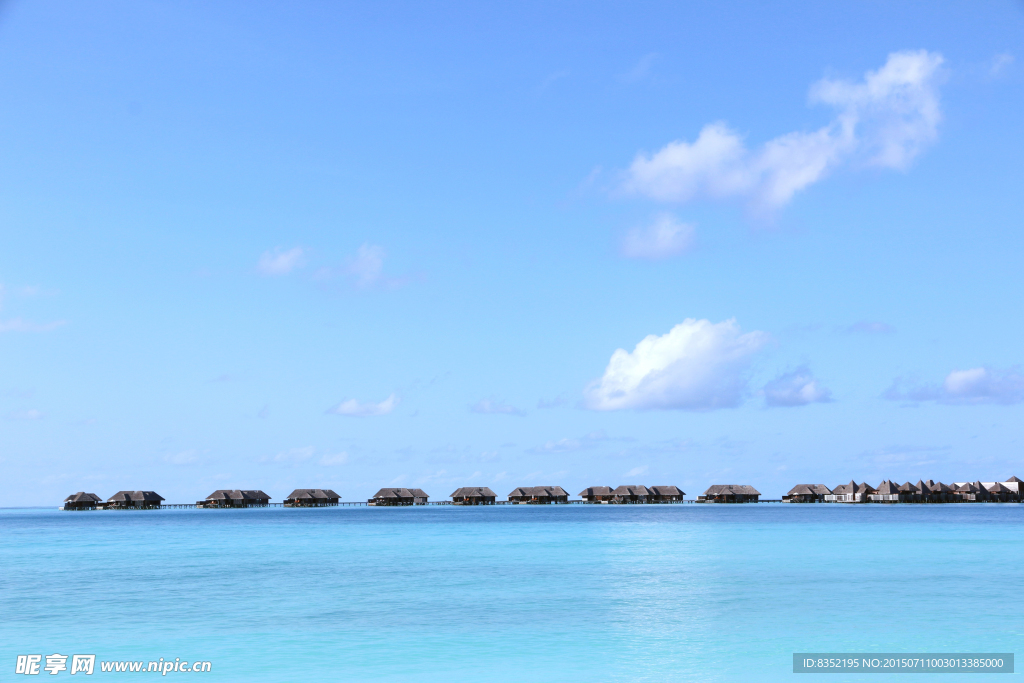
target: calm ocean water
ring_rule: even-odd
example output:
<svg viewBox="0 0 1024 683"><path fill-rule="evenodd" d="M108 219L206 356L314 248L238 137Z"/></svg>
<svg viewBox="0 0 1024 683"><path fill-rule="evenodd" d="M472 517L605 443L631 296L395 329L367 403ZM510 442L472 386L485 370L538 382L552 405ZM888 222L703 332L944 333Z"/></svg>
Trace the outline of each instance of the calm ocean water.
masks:
<svg viewBox="0 0 1024 683"><path fill-rule="evenodd" d="M813 681L863 680L863 676L792 674L793 651L962 652L1024 652L1024 615L1019 598L1024 582L1024 505L849 506L764 504L736 506L537 506L297 509L61 512L54 510L0 510L0 680L13 680L16 654L96 654L99 660L188 659L214 662L204 681L344 681L377 678L430 681L596 680ZM153 674L99 673L101 679L153 678ZM876 673L868 682L907 677ZM944 681L977 677L946 673Z"/></svg>

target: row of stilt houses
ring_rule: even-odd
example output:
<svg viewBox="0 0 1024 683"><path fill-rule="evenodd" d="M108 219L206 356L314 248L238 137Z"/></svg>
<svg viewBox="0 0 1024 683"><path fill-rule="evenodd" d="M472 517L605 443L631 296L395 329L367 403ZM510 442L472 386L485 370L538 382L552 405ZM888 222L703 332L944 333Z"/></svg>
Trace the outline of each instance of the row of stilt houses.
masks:
<svg viewBox="0 0 1024 683"><path fill-rule="evenodd" d="M823 484L803 484L795 486L782 498L782 502L797 503L951 503L974 502L1024 502L1024 481L1012 476L1005 482L960 482L947 485L931 480L900 484L885 479L877 488L853 481L831 489ZM619 487L593 486L579 492L579 502L594 504L663 504L684 502L685 492L675 486L624 485ZM154 491L120 491L105 500L93 493L79 492L66 497L62 510L116 509L159 509L165 499ZM261 490L217 490L194 505L199 508L236 508L267 507L272 498ZM557 504L570 502L570 494L561 486L529 486L512 489L503 504ZM694 503L755 503L760 501L760 492L748 485L711 485ZM407 506L427 504L430 496L420 488L381 488L366 504L373 506ZM341 495L330 489L295 489L282 501L284 507L325 507L340 505ZM497 495L490 487L460 487L450 494L452 505L493 505L499 503Z"/></svg>
<svg viewBox="0 0 1024 683"><path fill-rule="evenodd" d="M889 480L882 481L877 488L864 483L849 482L830 489L822 484L804 484L795 486L782 498L783 502L801 503L932 503L1003 502L1024 502L1024 482L1014 476L1003 482L957 482L949 485L931 480L919 480L915 485L909 481L901 485Z"/></svg>
<svg viewBox="0 0 1024 683"><path fill-rule="evenodd" d="M676 486L659 486L625 485L614 488L606 486L588 487L578 494L582 500L577 502L608 504L647 504L683 502L686 493ZM94 493L79 492L66 497L62 510L121 509L157 509L165 499L154 491L120 491L105 501ZM238 508L265 507L271 504L271 497L261 490L216 490L204 499L194 503L196 508ZM507 504L548 504L569 503L570 494L560 486L515 487L507 496ZM380 489L366 504L373 506L405 506L426 504L429 500L428 494L420 488L389 487ZM283 500L284 507L323 507L340 505L341 496L331 489L296 489ZM496 493L488 487L462 487L449 494L453 505L492 505L498 502ZM733 488L749 490L758 495L751 487L718 487L709 489ZM709 499L708 502L736 502L732 501Z"/></svg>

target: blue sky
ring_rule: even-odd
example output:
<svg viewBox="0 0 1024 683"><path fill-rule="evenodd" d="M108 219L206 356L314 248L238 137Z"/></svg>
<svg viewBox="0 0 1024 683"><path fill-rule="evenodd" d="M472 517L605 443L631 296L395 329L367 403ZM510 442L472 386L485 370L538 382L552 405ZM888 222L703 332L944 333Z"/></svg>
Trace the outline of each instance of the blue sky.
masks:
<svg viewBox="0 0 1024 683"><path fill-rule="evenodd" d="M8 2L0 6L0 469L5 505L55 504L71 492L153 488L172 501L195 501L217 488L262 488L279 500L294 487L331 486L346 500L364 499L383 485L421 486L438 500L462 485L489 485L502 495L519 485L677 484L694 496L712 483L749 483L775 498L796 483L895 480L999 480L1024 473L1024 295L1022 209L1024 130L1024 6L1019 3L784 3L723 6L719 3L312 3Z"/></svg>

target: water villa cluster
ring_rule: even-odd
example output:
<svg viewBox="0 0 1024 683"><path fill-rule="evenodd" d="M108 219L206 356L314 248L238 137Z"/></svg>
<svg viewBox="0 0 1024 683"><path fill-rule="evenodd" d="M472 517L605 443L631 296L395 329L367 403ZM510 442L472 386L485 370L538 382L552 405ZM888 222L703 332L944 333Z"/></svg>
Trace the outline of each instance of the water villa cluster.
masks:
<svg viewBox="0 0 1024 683"><path fill-rule="evenodd" d="M277 506L292 507L325 507L343 505L395 506L432 505L478 505L613 504L735 503L781 502L796 503L917 503L1024 502L1024 481L1011 476L1006 482L961 482L948 485L930 480L900 485L886 479L877 488L853 481L831 489L822 484L803 484L795 486L781 500L761 501L759 491L749 485L712 485L694 500L685 500L685 492L675 486L622 485L617 487L593 486L580 491L578 500L569 500L570 494L561 486L528 486L514 488L504 501L497 500L497 494L488 487L460 487L450 494L451 501L430 502L428 493L418 488L382 488L366 502L341 502L341 495L330 489L295 489L280 503L271 503L271 497L261 490L217 490L194 504L165 505L163 497L153 491L120 491L105 501L94 493L80 492L67 496L61 510L136 510L166 507L225 508L243 508Z"/></svg>
<svg viewBox="0 0 1024 683"><path fill-rule="evenodd" d="M855 504L872 503L892 504L897 503L956 503L979 502L1022 502L1024 491L1021 480L1014 476L1003 482L959 482L948 485L930 480L925 481L919 480L916 485L909 482L899 485L889 480L882 481L876 489L865 483L850 482L831 489L822 484L803 484L793 487L782 500L791 503L851 503Z"/></svg>

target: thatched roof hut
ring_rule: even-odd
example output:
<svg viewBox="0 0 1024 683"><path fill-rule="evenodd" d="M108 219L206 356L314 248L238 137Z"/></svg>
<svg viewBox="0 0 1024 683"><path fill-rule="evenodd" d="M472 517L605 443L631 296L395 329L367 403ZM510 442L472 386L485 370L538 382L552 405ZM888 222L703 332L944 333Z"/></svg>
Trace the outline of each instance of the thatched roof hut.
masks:
<svg viewBox="0 0 1024 683"><path fill-rule="evenodd" d="M798 503L809 503L824 502L824 496L833 493L828 487L822 484L802 484L794 486L786 495L782 497L783 502Z"/></svg>
<svg viewBox="0 0 1024 683"><path fill-rule="evenodd" d="M314 507L337 506L340 500L340 495L330 489L296 489L284 499L283 503L285 507Z"/></svg>
<svg viewBox="0 0 1024 683"><path fill-rule="evenodd" d="M488 487L462 487L450 494L453 504L464 505L493 505L496 501L496 494Z"/></svg>
<svg viewBox="0 0 1024 683"><path fill-rule="evenodd" d="M165 499L154 491L120 491L107 499L103 506L106 509L152 509L159 508L161 503Z"/></svg>
<svg viewBox="0 0 1024 683"><path fill-rule="evenodd" d="M515 503L543 504L558 503L567 503L569 494L560 486L534 486L532 487L518 487L508 494L508 501Z"/></svg>
<svg viewBox="0 0 1024 683"><path fill-rule="evenodd" d="M697 497L698 502L707 503L736 503L757 502L761 494L751 486L747 485L713 485L706 490L703 495Z"/></svg>
<svg viewBox="0 0 1024 683"><path fill-rule="evenodd" d="M640 485L622 485L612 491L613 498L613 502L618 503L630 504L647 503L652 493L646 486Z"/></svg>
<svg viewBox="0 0 1024 683"><path fill-rule="evenodd" d="M847 484L843 484L835 487L830 495L825 496L826 502L854 503L864 503L868 501L868 495L876 493L875 489L866 483L859 484L852 480Z"/></svg>
<svg viewBox="0 0 1024 683"><path fill-rule="evenodd" d="M658 503L679 502L684 499L685 493L679 487L666 485L648 486L650 493L649 502Z"/></svg>
<svg viewBox="0 0 1024 683"><path fill-rule="evenodd" d="M578 494L583 499L591 503L609 502L612 498L612 488L607 486L596 486L586 488Z"/></svg>
<svg viewBox="0 0 1024 683"><path fill-rule="evenodd" d="M102 499L97 495L93 493L82 492L78 492L70 495L64 500L64 504L61 509L66 510L85 510L96 509L98 505L102 503Z"/></svg>
<svg viewBox="0 0 1024 683"><path fill-rule="evenodd" d="M260 490L217 490L207 496L205 500L197 501L197 507L215 508L220 507L261 507L269 505L270 496Z"/></svg>
<svg viewBox="0 0 1024 683"><path fill-rule="evenodd" d="M428 495L422 489L414 488L381 488L372 498L368 500L368 504L378 506L400 506L424 504L428 502Z"/></svg>

